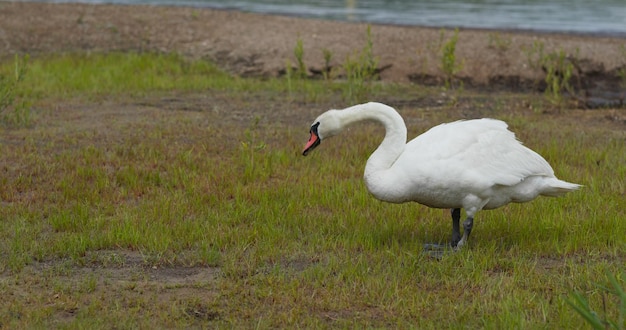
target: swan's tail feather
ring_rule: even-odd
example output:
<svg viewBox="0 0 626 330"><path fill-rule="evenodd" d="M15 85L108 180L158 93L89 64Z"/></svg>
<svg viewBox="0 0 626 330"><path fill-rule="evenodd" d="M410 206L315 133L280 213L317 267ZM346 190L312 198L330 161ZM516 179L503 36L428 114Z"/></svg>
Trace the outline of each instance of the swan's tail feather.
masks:
<svg viewBox="0 0 626 330"><path fill-rule="evenodd" d="M554 178L556 179L549 181L541 192L541 195L545 196L556 197L563 195L569 192L577 190L583 186L581 185L567 182Z"/></svg>

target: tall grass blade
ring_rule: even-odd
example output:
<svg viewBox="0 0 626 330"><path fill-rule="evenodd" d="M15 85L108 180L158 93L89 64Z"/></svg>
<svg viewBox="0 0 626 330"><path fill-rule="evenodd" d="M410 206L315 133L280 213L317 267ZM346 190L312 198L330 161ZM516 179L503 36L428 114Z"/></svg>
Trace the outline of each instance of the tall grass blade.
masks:
<svg viewBox="0 0 626 330"><path fill-rule="evenodd" d="M566 302L580 315L584 318L587 323L597 330L601 330L605 329L605 325L599 318L597 314L593 311L591 309L587 300L582 294L578 293L573 293L573 301L567 298Z"/></svg>

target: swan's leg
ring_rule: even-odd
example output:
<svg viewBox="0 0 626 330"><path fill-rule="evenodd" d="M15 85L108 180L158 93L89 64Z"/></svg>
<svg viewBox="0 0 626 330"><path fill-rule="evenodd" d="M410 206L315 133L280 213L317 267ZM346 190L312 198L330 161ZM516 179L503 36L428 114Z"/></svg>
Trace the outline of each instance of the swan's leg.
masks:
<svg viewBox="0 0 626 330"><path fill-rule="evenodd" d="M473 227L473 218L472 216L468 216L468 218L463 222L464 231L463 235L461 239L456 246L456 249L460 249L462 246L466 244L470 234Z"/></svg>
<svg viewBox="0 0 626 330"><path fill-rule="evenodd" d="M433 243L424 244L424 248L425 252L428 256L433 257L437 259L441 259L446 251L449 247L456 248L457 244L461 241L460 226L460 208L451 209L452 223L453 230L452 233L452 240L449 245Z"/></svg>
<svg viewBox="0 0 626 330"><path fill-rule="evenodd" d="M451 246L454 247L459 243L461 239L460 228L460 208L453 208L455 209L451 209L452 223L452 237Z"/></svg>

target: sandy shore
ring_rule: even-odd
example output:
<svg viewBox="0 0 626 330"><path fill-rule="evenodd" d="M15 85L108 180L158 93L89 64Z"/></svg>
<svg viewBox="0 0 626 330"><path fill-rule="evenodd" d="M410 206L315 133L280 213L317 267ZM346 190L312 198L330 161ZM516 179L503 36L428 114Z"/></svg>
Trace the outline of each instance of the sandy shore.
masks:
<svg viewBox="0 0 626 330"><path fill-rule="evenodd" d="M4 57L16 53L29 53L34 56L40 53L86 51L141 50L165 52L176 52L195 58L209 58L228 70L241 75L262 75L275 76L284 71L287 61L295 62L293 51L297 41L302 40L305 51L304 60L309 67L321 69L324 64L323 49L333 53L333 65L338 66L350 55L363 48L366 41L366 24L341 22L194 8L150 6L63 4L0 2L0 52ZM473 85L490 86L524 87L527 82L539 79L543 76L541 69L529 66L528 54L534 42L544 43L546 53L562 50L575 59L579 76L584 80L601 78L600 86L614 86L617 70L626 66L625 39L606 37L553 34L532 34L525 32L462 30L459 34L456 55L462 65L458 77ZM389 67L380 74L383 80L398 82L416 81L427 82L441 76L439 46L441 29L383 25L373 25L372 30L373 52L379 59L380 67ZM452 35L452 31L446 31L446 39Z"/></svg>

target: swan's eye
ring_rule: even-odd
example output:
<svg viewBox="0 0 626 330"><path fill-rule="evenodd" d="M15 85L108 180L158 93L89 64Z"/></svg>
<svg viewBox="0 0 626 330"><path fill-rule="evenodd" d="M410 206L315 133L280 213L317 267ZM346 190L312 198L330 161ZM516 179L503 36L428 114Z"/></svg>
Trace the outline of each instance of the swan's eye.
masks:
<svg viewBox="0 0 626 330"><path fill-rule="evenodd" d="M320 124L320 122L316 122L315 124L311 126L311 130L310 131L311 133L315 133L316 136L319 136L318 132L318 128Z"/></svg>

